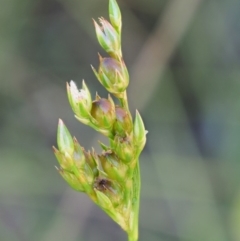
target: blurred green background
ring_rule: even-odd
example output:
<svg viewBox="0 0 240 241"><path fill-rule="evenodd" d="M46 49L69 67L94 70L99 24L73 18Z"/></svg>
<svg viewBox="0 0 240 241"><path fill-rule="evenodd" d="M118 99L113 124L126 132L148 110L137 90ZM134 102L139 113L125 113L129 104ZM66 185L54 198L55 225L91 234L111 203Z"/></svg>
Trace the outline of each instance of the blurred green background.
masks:
<svg viewBox="0 0 240 241"><path fill-rule="evenodd" d="M240 57L240 0L118 0L123 16L123 54L131 75L131 81L128 92L131 110L139 109L149 131L147 144L141 157L142 183L140 221L140 241L240 241ZM106 56L97 43L91 18L107 17L108 0L1 0L0 15L0 204L0 241L95 241L126 240L125 233L83 194L72 191L53 167L58 164L50 147L56 144L56 129L59 116L63 119L70 130L88 150L92 146L99 150L97 142L101 137L92 130L78 122L74 117L66 97L65 83L73 78L79 85L84 78L94 96L96 90L103 98L107 94L91 72L90 64L98 66L97 51Z"/></svg>

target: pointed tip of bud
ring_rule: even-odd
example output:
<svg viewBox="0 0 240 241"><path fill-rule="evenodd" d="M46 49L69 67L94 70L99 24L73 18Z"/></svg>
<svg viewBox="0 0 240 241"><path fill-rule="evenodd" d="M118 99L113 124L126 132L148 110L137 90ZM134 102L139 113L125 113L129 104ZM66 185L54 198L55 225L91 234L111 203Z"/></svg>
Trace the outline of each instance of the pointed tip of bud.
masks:
<svg viewBox="0 0 240 241"><path fill-rule="evenodd" d="M100 61L101 62L103 58L98 51L99 62Z"/></svg>
<svg viewBox="0 0 240 241"><path fill-rule="evenodd" d="M69 85L72 86L76 86L77 89L76 83L72 80L70 80Z"/></svg>
<svg viewBox="0 0 240 241"><path fill-rule="evenodd" d="M92 19L93 23L95 26L95 28L97 24L98 25L95 19L93 17Z"/></svg>
<svg viewBox="0 0 240 241"><path fill-rule="evenodd" d="M59 118L58 122L58 126L64 126L64 124L63 120Z"/></svg>
<svg viewBox="0 0 240 241"><path fill-rule="evenodd" d="M96 100L100 100L102 98L98 95L97 91L95 97Z"/></svg>
<svg viewBox="0 0 240 241"><path fill-rule="evenodd" d="M74 143L78 143L78 141L76 137L74 135L73 140Z"/></svg>
<svg viewBox="0 0 240 241"><path fill-rule="evenodd" d="M90 99L90 93L88 88L86 84L84 78L82 81L82 90L86 91L89 96Z"/></svg>
<svg viewBox="0 0 240 241"><path fill-rule="evenodd" d="M58 150L55 146L52 146L52 149L55 155L58 151Z"/></svg>
<svg viewBox="0 0 240 241"><path fill-rule="evenodd" d="M62 120L63 119L59 119L57 133L57 141L58 147L61 152L67 152L71 155L74 150L74 146L72 137L70 133Z"/></svg>
<svg viewBox="0 0 240 241"><path fill-rule="evenodd" d="M121 31L122 22L121 19L121 12L116 0L110 0L109 3L109 16L111 23L118 33L122 32Z"/></svg>
<svg viewBox="0 0 240 241"><path fill-rule="evenodd" d="M66 82L66 86L67 90L70 88L69 84L70 83Z"/></svg>
<svg viewBox="0 0 240 241"><path fill-rule="evenodd" d="M94 73L96 77L100 82L101 84L101 80L98 73L96 69L91 65L92 70Z"/></svg>
<svg viewBox="0 0 240 241"><path fill-rule="evenodd" d="M133 128L134 133L134 137L136 144L145 143L146 139L146 132L144 124L142 119L138 111L139 110L136 110L136 114L134 124L134 130Z"/></svg>
<svg viewBox="0 0 240 241"><path fill-rule="evenodd" d="M114 102L110 94L108 94L108 99L114 106Z"/></svg>

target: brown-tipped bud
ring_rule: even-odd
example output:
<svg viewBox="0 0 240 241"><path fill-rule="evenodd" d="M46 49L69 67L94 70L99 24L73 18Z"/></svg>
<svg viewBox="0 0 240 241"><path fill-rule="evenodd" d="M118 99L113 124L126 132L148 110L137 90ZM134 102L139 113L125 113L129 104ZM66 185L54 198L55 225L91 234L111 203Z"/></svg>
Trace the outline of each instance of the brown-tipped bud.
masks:
<svg viewBox="0 0 240 241"><path fill-rule="evenodd" d="M113 58L103 58L99 56L100 63L99 67L98 72L93 68L93 70L97 78L100 82L109 92L114 94L118 94L126 90L127 87L129 83L129 76L128 71L125 64L123 60L119 61Z"/></svg>
<svg viewBox="0 0 240 241"><path fill-rule="evenodd" d="M99 177L95 180L94 184L94 188L107 196L113 205L115 207L119 206L119 203L120 205L123 198L123 193L120 185L115 181L108 179L100 177Z"/></svg>
<svg viewBox="0 0 240 241"><path fill-rule="evenodd" d="M122 182L125 180L127 171L128 170L128 166L121 162L119 158L111 151L106 151L108 152L104 152L101 156L100 154L99 157L102 167L104 171L110 179L118 180L118 181Z"/></svg>
<svg viewBox="0 0 240 241"><path fill-rule="evenodd" d="M114 122L115 120L115 107L112 101L102 98L94 101L93 100L91 113L92 117L96 120L98 126L97 127L101 129L106 129L111 130Z"/></svg>
<svg viewBox="0 0 240 241"><path fill-rule="evenodd" d="M125 137L125 136L130 134L132 132L133 128L132 120L130 115L129 112L122 108L123 107L116 106L115 108L116 120L113 127L113 130L115 134L121 136L121 137Z"/></svg>
<svg viewBox="0 0 240 241"><path fill-rule="evenodd" d="M132 163L136 157L135 156L135 152L134 147L132 141L130 141L130 137L127 137L129 136L123 138L119 136L115 136L114 140L111 141L111 147L122 162L128 165Z"/></svg>

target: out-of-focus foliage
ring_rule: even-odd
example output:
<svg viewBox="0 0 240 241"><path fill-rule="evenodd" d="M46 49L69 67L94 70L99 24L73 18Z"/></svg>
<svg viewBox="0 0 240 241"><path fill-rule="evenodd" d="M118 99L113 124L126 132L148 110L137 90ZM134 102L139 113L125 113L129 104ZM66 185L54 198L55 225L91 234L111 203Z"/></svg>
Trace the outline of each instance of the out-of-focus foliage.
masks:
<svg viewBox="0 0 240 241"><path fill-rule="evenodd" d="M240 81L240 2L236 0L183 0L179 1L169 0L118 0L123 16L123 54L130 71L130 97L133 108L141 108L141 112L149 132L147 145L141 159L142 179L142 187L140 217L140 240L163 241L240 241ZM56 161L51 151L51 145L55 145L56 127L59 116L63 119L69 128L86 147L97 146L98 136L90 129L78 123L74 118L66 97L65 82L73 79L80 85L83 77L91 90L97 90L101 96L107 95L91 71L90 64L97 66L98 60L97 51L104 55L97 43L91 18L107 15L107 0L20 0L1 1L0 16L0 185L0 241L58 241L62 240L77 241L125 240L126 237L119 227L115 224L86 197L71 190L55 170ZM148 74L147 79L134 78L136 69ZM153 58L160 61L151 69L147 67ZM146 57L143 62L138 60L143 52ZM172 49L171 54L166 54L166 49ZM192 10L192 14L185 21L186 17ZM172 26L166 30L163 26ZM180 36L179 29L184 29ZM137 89L137 85L145 87Z"/></svg>

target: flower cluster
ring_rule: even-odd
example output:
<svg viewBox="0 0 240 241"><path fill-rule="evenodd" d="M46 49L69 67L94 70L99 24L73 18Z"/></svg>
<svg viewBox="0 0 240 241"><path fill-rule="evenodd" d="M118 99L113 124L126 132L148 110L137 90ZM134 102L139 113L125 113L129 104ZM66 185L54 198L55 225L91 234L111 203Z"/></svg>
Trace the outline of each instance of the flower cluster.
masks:
<svg viewBox="0 0 240 241"><path fill-rule="evenodd" d="M140 114L136 111L135 119L133 122L128 106L126 90L129 82L129 76L128 71L122 57L121 46L121 15L120 10L115 0L110 0L109 5L109 9L110 23L103 18L99 18L100 26L94 21L97 38L102 48L108 53L110 57L105 57L99 56L99 66L98 70L92 67L94 73L99 81L109 93L108 98L101 98L98 94L93 101L89 90L85 82L82 82L82 88L79 90L75 82L71 81L67 85L67 93L70 105L77 119L81 122L93 128L104 135L110 140L108 145L100 143L103 150L101 154L97 154L94 150L90 151L86 151L70 133L62 120L59 120L57 135L57 139L58 149L53 147L54 153L60 165L57 169L61 175L74 190L84 192L129 234L129 240L137 240L138 234L137 228L139 203L140 183L138 158L145 145L146 139L146 131ZM119 104L115 104L110 94L119 99Z"/></svg>

